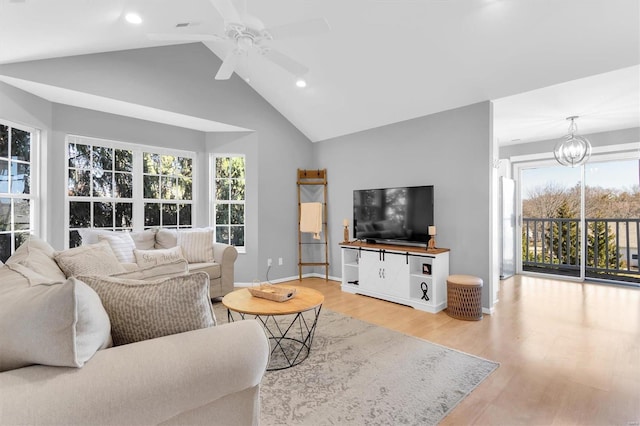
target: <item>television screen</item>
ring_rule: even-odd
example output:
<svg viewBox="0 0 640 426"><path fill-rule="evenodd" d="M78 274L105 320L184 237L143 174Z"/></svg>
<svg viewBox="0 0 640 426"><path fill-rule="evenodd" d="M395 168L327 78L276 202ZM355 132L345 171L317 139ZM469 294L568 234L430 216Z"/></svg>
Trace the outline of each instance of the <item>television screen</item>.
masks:
<svg viewBox="0 0 640 426"><path fill-rule="evenodd" d="M414 244L426 244L428 240L428 226L434 225L434 186L416 186L409 187L357 190L353 191L353 235L355 239Z"/></svg>

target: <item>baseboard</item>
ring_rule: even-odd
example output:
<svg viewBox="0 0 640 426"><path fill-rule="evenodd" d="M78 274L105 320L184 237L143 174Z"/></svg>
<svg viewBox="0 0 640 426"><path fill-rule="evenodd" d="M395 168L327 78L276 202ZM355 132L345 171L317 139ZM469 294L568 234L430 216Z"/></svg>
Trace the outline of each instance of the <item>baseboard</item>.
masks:
<svg viewBox="0 0 640 426"><path fill-rule="evenodd" d="M495 312L495 308L494 307L490 308L487 308L483 307L482 310L483 314L487 314L490 315L494 313Z"/></svg>
<svg viewBox="0 0 640 426"><path fill-rule="evenodd" d="M268 282L271 284L276 284L291 281L295 281L299 280L299 276L297 274L296 276L286 277L285 278L273 279ZM302 278L319 278L324 279L326 275L318 273L308 273L302 275ZM252 282L235 282L234 285L236 287L250 287L254 285ZM341 278L329 276L329 280L341 282Z"/></svg>
<svg viewBox="0 0 640 426"><path fill-rule="evenodd" d="M304 278L312 277L315 278L325 279L326 275L325 274L317 273L311 273L307 274L304 274L303 277ZM341 277L337 277L329 276L328 279L332 281L342 282L341 281Z"/></svg>

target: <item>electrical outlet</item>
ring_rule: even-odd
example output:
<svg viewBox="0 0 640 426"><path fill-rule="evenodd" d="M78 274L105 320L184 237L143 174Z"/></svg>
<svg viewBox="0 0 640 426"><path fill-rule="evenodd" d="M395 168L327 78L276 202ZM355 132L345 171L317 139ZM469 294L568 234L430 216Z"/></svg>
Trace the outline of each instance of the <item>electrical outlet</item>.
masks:
<svg viewBox="0 0 640 426"><path fill-rule="evenodd" d="M283 259L281 256L278 260L278 265L281 266L283 265Z"/></svg>
<svg viewBox="0 0 640 426"><path fill-rule="evenodd" d="M270 258L268 258L267 265L268 267L272 266L272 259Z"/></svg>

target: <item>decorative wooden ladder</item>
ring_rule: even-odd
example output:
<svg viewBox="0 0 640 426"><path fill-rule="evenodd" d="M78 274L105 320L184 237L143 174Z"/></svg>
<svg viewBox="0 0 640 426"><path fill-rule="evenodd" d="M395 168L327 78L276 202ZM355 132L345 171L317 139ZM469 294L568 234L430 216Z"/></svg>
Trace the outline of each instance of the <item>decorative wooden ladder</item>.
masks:
<svg viewBox="0 0 640 426"><path fill-rule="evenodd" d="M298 169L297 174L298 200L298 258L299 278L301 281L303 267L308 266L324 266L325 270L325 280L328 280L329 265L328 258L328 244L327 221L327 174L326 169L310 170ZM323 198L322 202L323 208L322 228L323 232L322 240L318 242L304 242L300 229L301 215L301 187L310 185L323 185ZM303 262L302 255L302 247L306 244L319 244L324 245L324 262Z"/></svg>

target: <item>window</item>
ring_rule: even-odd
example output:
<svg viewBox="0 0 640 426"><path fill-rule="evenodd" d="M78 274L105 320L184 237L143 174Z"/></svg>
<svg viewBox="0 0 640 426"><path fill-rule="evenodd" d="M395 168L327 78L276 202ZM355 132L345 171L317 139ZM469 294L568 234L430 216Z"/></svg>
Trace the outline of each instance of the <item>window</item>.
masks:
<svg viewBox="0 0 640 426"><path fill-rule="evenodd" d="M131 229L133 222L133 154L131 150L74 142L75 139L70 139L67 146L68 160L68 183L67 192L69 200L69 246L74 247L81 243L78 228L101 228L113 230Z"/></svg>
<svg viewBox="0 0 640 426"><path fill-rule="evenodd" d="M38 200L38 192L36 186L37 181L34 175L38 168L35 161L37 157L36 153L37 147L35 131L0 122L0 260L6 261L15 250L32 232L36 233L36 225L35 204Z"/></svg>
<svg viewBox="0 0 640 426"><path fill-rule="evenodd" d="M193 154L184 152L177 153L158 148L141 147L129 144L75 136L67 136L68 204L68 247L75 247L81 243L79 228L99 228L107 230L128 230L154 227L177 228L192 227Z"/></svg>
<svg viewBox="0 0 640 426"><path fill-rule="evenodd" d="M145 227L163 227L178 228L191 227L192 223L191 211L192 189L192 178L193 158L157 154L157 153L143 152L143 183L145 204L144 205L144 215Z"/></svg>
<svg viewBox="0 0 640 426"><path fill-rule="evenodd" d="M216 241L233 245L237 248L245 248L245 202L246 196L245 157L241 155L212 155L214 182L213 206L216 235Z"/></svg>

